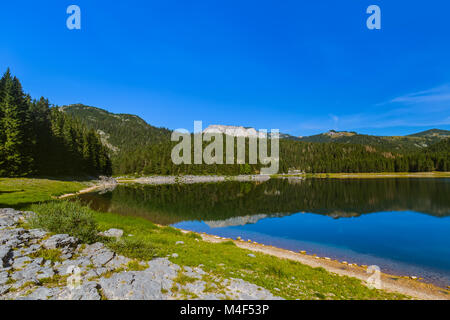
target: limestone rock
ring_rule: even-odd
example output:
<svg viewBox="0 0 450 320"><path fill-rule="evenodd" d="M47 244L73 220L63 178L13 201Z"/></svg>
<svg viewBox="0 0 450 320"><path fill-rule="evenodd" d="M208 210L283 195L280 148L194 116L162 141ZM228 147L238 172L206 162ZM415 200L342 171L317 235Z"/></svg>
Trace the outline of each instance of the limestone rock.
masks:
<svg viewBox="0 0 450 320"><path fill-rule="evenodd" d="M42 242L42 246L47 249L53 249L69 247L76 247L77 244L79 240L66 234L59 234L52 236Z"/></svg>
<svg viewBox="0 0 450 320"><path fill-rule="evenodd" d="M104 232L101 232L100 235L107 237L111 237L118 238L122 237L124 232L120 229L119 229L112 228Z"/></svg>

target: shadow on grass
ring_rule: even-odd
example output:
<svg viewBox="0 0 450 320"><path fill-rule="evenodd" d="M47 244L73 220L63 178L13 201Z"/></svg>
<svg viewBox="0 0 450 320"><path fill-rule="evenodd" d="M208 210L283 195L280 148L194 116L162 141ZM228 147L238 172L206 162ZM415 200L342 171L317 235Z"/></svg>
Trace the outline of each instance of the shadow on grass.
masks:
<svg viewBox="0 0 450 320"><path fill-rule="evenodd" d="M0 202L0 208L12 208L16 210L25 211L27 211L33 204L46 203L53 201L55 200L46 200L48 201L30 202L21 202L11 205L13 204L5 204Z"/></svg>
<svg viewBox="0 0 450 320"><path fill-rule="evenodd" d="M74 182L82 182L91 180L95 180L99 179L99 176L79 176L75 177L71 176L52 176L41 175L37 176L29 176L25 178L42 179L44 179L57 181Z"/></svg>
<svg viewBox="0 0 450 320"><path fill-rule="evenodd" d="M5 194L9 194L18 192L22 192L26 190L20 189L22 190L14 190L4 191L0 191L0 195Z"/></svg>

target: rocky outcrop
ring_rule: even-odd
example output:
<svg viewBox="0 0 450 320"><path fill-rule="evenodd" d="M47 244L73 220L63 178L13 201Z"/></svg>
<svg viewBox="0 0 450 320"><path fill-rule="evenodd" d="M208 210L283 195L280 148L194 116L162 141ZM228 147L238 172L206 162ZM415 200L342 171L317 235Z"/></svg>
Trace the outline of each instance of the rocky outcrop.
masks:
<svg viewBox="0 0 450 320"><path fill-rule="evenodd" d="M260 132L253 128L247 128L240 126L213 125L211 125L204 129L203 133L219 133L224 134L235 137L246 137L266 138L267 136L262 132Z"/></svg>
<svg viewBox="0 0 450 320"><path fill-rule="evenodd" d="M88 245L81 244L79 240L66 234L53 235L38 229L26 229L20 226L29 214L11 209L0 209L0 300L11 299L50 300L89 300L110 299L114 300L131 299L135 300L200 299L278 299L265 289L240 279L224 279L208 273L199 267L180 266L171 262L168 258L158 258L148 261L136 261L117 254L100 242ZM119 229L114 229L110 234L119 235ZM180 283L176 282L181 275L184 280ZM185 244L179 241L178 245Z"/></svg>

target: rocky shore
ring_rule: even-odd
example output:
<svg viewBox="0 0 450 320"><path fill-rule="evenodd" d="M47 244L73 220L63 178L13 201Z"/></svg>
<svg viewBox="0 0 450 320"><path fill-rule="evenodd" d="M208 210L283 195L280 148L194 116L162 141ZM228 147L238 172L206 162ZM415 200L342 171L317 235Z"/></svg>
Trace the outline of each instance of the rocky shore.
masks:
<svg viewBox="0 0 450 320"><path fill-rule="evenodd" d="M210 175L206 176L185 175L183 176L154 176L135 178L120 177L116 178L118 182L129 182L145 184L152 184L156 185L161 184L168 184L181 183L185 184L200 183L210 183L214 182L235 181L245 182L248 181L256 181L261 182L266 181L270 179L270 175L249 175L227 176Z"/></svg>
<svg viewBox="0 0 450 320"><path fill-rule="evenodd" d="M77 239L66 234L51 234L39 229L25 229L24 224L32 212L23 212L10 209L0 209L0 299L63 300L94 300L109 299L113 300L130 299L147 300L188 299L279 299L266 289L240 279L233 278L224 279L203 270L201 265L193 267L177 265L169 261L170 257L158 258L148 261L137 261L117 254L106 247L104 243L84 244ZM119 239L122 235L121 230L116 229L102 234L106 236L113 236Z"/></svg>

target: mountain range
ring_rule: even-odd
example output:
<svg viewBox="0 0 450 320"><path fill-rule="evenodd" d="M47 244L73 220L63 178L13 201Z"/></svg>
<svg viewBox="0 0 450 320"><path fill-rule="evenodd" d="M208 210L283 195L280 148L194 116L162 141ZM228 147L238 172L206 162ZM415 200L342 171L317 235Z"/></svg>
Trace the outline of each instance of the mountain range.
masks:
<svg viewBox="0 0 450 320"><path fill-rule="evenodd" d="M89 128L96 130L101 137L103 143L110 151L112 155L125 151L129 151L136 148L170 140L171 129L159 128L151 125L138 116L129 114L115 114L99 108L78 104L62 106L60 110L76 118ZM280 133L280 138L299 141L319 143L332 143L366 145L380 150L400 152L412 152L424 149L440 141L450 137L450 130L433 129L404 136L380 136L361 134L351 131L339 131L331 130L327 132L310 136L301 137ZM216 125L211 125L203 132L221 132L227 129L233 131L233 135L240 135L259 134L255 129L247 127Z"/></svg>

